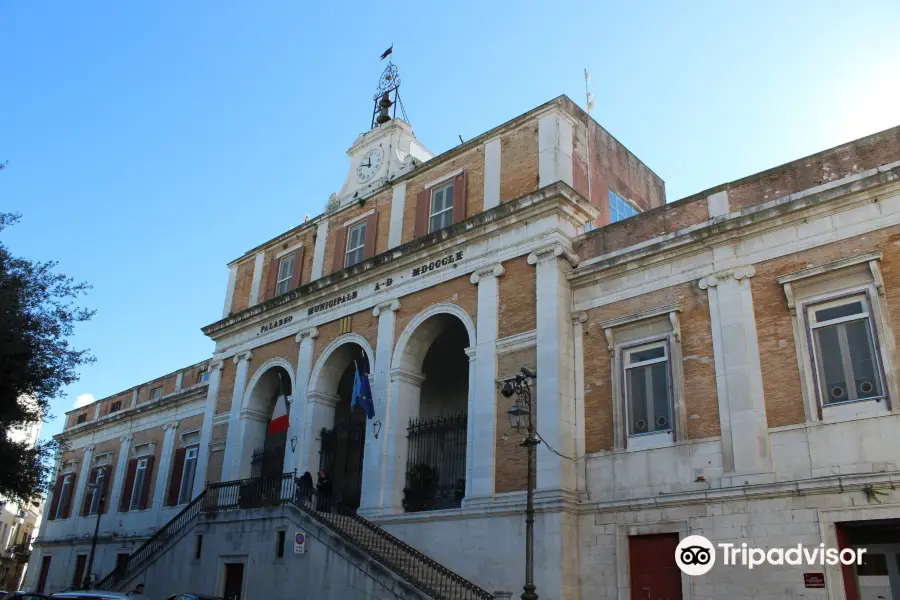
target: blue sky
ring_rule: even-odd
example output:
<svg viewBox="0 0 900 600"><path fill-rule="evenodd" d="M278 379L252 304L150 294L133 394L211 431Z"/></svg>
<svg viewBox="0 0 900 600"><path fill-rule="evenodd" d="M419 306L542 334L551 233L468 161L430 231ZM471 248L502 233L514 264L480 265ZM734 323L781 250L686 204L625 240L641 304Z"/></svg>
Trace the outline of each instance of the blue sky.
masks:
<svg viewBox="0 0 900 600"><path fill-rule="evenodd" d="M666 181L669 201L900 123L900 1L842 2L563 2L347 3L339 10L320 3L286 1L29 2L21 0L0 3L0 158L10 165L0 176L0 210L22 212L22 223L2 235L15 253L34 259L59 260L61 271L95 285L86 303L98 311L93 321L78 328L75 344L92 349L98 359L53 407L57 416L71 408L79 395L105 396L208 357L213 347L199 329L221 316L229 260L321 211L330 193L339 190L348 169L347 148L370 124L373 91L384 64L377 57L392 43L403 81L402 96L417 137L438 154L564 92L583 104L585 67L591 72L596 119ZM59 417L44 426L43 437L61 430Z"/></svg>

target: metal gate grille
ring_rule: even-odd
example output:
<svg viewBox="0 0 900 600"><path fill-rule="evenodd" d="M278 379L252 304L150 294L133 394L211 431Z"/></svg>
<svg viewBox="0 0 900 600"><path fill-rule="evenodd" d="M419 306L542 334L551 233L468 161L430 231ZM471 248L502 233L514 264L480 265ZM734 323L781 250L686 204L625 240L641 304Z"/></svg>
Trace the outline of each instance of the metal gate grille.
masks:
<svg viewBox="0 0 900 600"><path fill-rule="evenodd" d="M362 472L366 422L341 424L329 430L323 429L321 433L320 459L319 470L325 472L332 481L332 494L344 508L354 509L358 508L361 496Z"/></svg>
<svg viewBox="0 0 900 600"><path fill-rule="evenodd" d="M467 428L467 412L455 415L411 420L408 429L408 459L403 504L405 512L414 512L455 508L460 507L465 491Z"/></svg>

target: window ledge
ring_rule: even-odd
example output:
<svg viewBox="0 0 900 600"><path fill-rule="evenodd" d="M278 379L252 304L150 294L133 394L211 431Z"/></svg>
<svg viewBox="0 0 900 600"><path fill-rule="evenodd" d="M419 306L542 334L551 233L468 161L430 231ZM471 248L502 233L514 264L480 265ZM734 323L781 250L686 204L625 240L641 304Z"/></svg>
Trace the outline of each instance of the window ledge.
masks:
<svg viewBox="0 0 900 600"><path fill-rule="evenodd" d="M823 423L831 423L852 420L869 417L891 414L887 400L883 398L879 400L868 400L849 402L831 406L826 405L822 407Z"/></svg>
<svg viewBox="0 0 900 600"><path fill-rule="evenodd" d="M672 432L661 432L663 433L641 435L639 436L629 436L626 450L627 452L653 449L673 446L674 442Z"/></svg>

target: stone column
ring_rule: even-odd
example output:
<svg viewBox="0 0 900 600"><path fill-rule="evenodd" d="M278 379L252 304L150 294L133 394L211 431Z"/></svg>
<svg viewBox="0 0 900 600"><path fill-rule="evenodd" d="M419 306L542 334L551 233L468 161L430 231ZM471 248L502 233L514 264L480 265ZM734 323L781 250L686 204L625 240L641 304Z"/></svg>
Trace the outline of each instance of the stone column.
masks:
<svg viewBox="0 0 900 600"><path fill-rule="evenodd" d="M253 451L240 448L240 420L244 390L246 384L249 367L249 362L252 356L252 351L244 351L235 355L233 359L237 367L234 388L229 416L225 452L224 451L222 481L229 481L237 478L241 451Z"/></svg>
<svg viewBox="0 0 900 600"><path fill-rule="evenodd" d="M741 482L759 483L773 481L771 457L752 294L749 279L756 274L753 266L745 266L707 276L700 280L699 287L708 293L722 443L724 476L735 475L740 477Z"/></svg>
<svg viewBox="0 0 900 600"><path fill-rule="evenodd" d="M306 411L303 436L303 445L300 457L300 465L298 470L301 474L305 471L309 471L313 476L314 481L319 467L320 433L322 429L329 429L333 427L335 407L340 400L339 396L316 391L307 391L306 400L307 407Z"/></svg>
<svg viewBox="0 0 900 600"><path fill-rule="evenodd" d="M132 439L132 434L126 434L120 438L121 445L116 465L116 469L110 495L108 512L113 515L118 511L121 493L130 454Z"/></svg>
<svg viewBox="0 0 900 600"><path fill-rule="evenodd" d="M393 353L396 312L400 307L400 301L394 300L376 305L373 310L373 315L379 318L374 363L371 368L373 401L375 408L375 417L367 423L362 480L361 504L359 512L362 516L377 514L383 511L385 473L386 465L385 460L387 447L384 432L384 422L387 417L390 388L390 366ZM379 438L375 439L375 428L380 428Z"/></svg>
<svg viewBox="0 0 900 600"><path fill-rule="evenodd" d="M299 343L299 355L295 379L296 383L292 393L293 398L290 407L290 423L287 438L287 446L285 450L284 472L290 472L296 469L300 475L307 470L306 466L309 461L302 458L305 441L305 422L308 405L307 398L308 387L312 366L312 356L315 340L318 335L318 329L312 328L297 333L295 340ZM296 443L291 441L296 438Z"/></svg>
<svg viewBox="0 0 900 600"><path fill-rule="evenodd" d="M385 464L385 484L383 488L383 505L386 513L402 513L403 488L405 487L407 454L407 430L410 418L417 417L422 384L424 376L399 367L391 369L390 404L386 412L386 420L383 432L386 449Z"/></svg>
<svg viewBox="0 0 900 600"><path fill-rule="evenodd" d="M496 382L498 373L496 343L498 335L499 278L506 272L500 263L475 271L470 279L473 284L478 285L476 337L474 346L476 350L474 392L468 397L468 412L471 422L471 433L467 440L467 447L471 447L467 462L466 499L493 496L495 484L496 410Z"/></svg>
<svg viewBox="0 0 900 600"><path fill-rule="evenodd" d="M158 511L163 505L165 501L165 496L168 480L172 465L171 465L176 438L176 433L178 425L178 420L164 424L164 438L156 478L153 499L153 508Z"/></svg>
<svg viewBox="0 0 900 600"><path fill-rule="evenodd" d="M192 494L192 498L200 494L205 488L207 480L207 471L213 426L223 365L223 360L213 360L208 365L209 374L207 394L204 410L204 415L198 452L198 460Z"/></svg>
<svg viewBox="0 0 900 600"><path fill-rule="evenodd" d="M83 461L81 471L78 479L73 502L73 507L72 516L79 519L82 515L82 509L84 500L84 496L87 491L87 486L91 471L91 465L95 448L95 445L87 445L84 450Z"/></svg>
<svg viewBox="0 0 900 600"><path fill-rule="evenodd" d="M572 296L566 274L578 259L559 243L535 250L528 257L528 263L536 266L537 356L537 375L535 383L536 411L536 429L545 441L537 446L536 490L574 492L576 484L575 464L550 451L549 447L566 456L574 457L576 441L573 344L570 311Z"/></svg>

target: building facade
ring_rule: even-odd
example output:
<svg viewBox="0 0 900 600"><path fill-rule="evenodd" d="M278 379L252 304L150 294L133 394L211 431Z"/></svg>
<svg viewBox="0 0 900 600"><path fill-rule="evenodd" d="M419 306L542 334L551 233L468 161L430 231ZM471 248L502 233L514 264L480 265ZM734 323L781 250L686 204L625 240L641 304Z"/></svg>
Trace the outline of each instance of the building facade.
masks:
<svg viewBox="0 0 900 600"><path fill-rule="evenodd" d="M383 119L351 145L348 178L323 213L232 261L221 319L202 329L217 344L212 359L69 413L62 439L68 441L29 571L29 586L54 591L79 580L98 513L101 535L93 570L102 578L211 484L325 470L342 504L487 591L519 591L524 581L525 452L506 415L511 405L497 384L527 368L535 372L533 413L540 438L536 467L536 584L541 598L827 598L831 599L900 598L900 469L900 363L892 327L900 313L900 127L666 204L663 181L564 95L435 157L400 119ZM764 547L794 546L867 547L870 558L861 566L718 567L700 578L681 574L672 558L679 540L696 533L718 542ZM238 589L244 598L281 597L263 581L284 565L234 543L226 550L196 550L196 566L213 594ZM375 417L350 408L356 372L370 377ZM147 582L158 595L176 593L158 575ZM241 564L237 588L227 564Z"/></svg>

